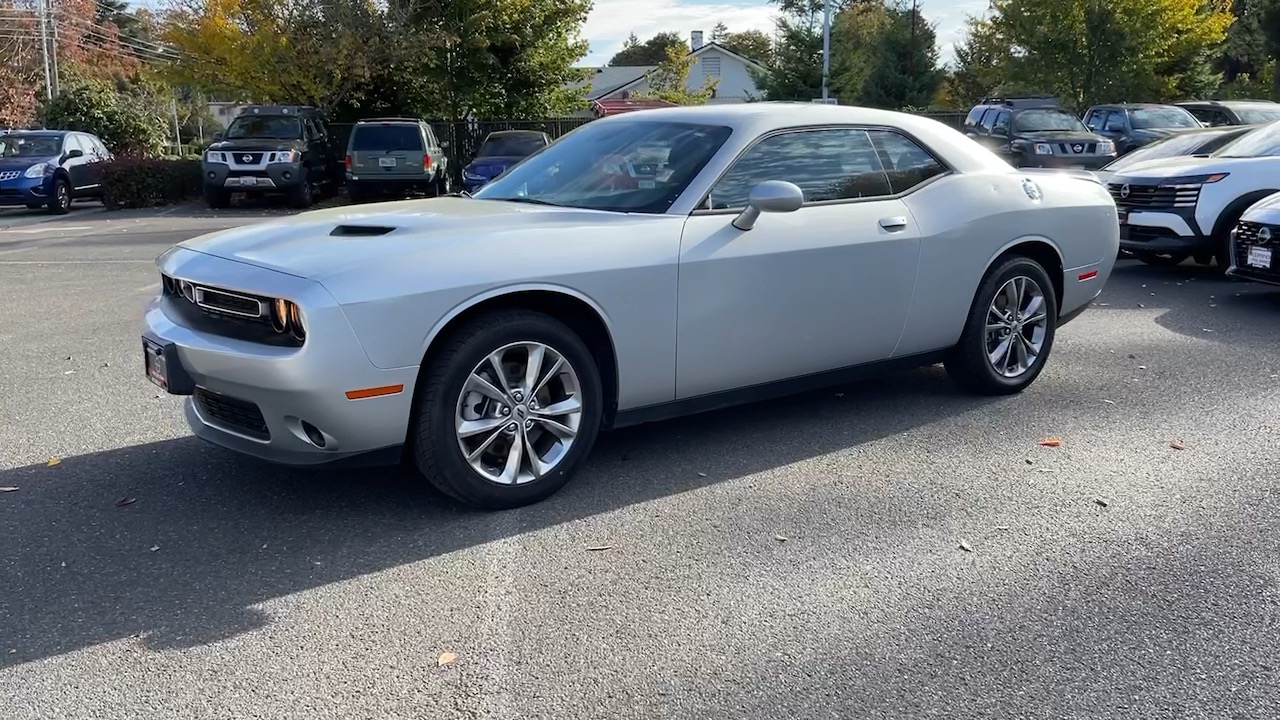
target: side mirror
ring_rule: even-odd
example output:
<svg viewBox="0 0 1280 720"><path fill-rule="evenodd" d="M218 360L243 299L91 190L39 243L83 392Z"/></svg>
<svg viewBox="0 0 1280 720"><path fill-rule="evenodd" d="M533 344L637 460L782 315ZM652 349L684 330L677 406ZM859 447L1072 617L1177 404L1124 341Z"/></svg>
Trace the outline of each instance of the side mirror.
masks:
<svg viewBox="0 0 1280 720"><path fill-rule="evenodd" d="M440 141L438 145L442 148L448 148L450 144L448 141Z"/></svg>
<svg viewBox="0 0 1280 720"><path fill-rule="evenodd" d="M213 142L220 142L223 138L224 134L220 131L214 132L213 137Z"/></svg>
<svg viewBox="0 0 1280 720"><path fill-rule="evenodd" d="M67 159L73 159L83 157L84 153L81 149L72 149L67 152Z"/></svg>
<svg viewBox="0 0 1280 720"><path fill-rule="evenodd" d="M792 182L771 180L759 183L750 192L747 207L731 222L735 228L745 231L753 228L761 212L780 213L794 212L802 206L804 201L803 190Z"/></svg>

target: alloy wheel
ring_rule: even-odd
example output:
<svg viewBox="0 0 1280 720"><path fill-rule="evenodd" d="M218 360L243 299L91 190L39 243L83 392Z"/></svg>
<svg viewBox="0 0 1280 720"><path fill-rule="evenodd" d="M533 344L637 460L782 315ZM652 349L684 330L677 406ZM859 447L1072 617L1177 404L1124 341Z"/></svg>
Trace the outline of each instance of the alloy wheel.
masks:
<svg viewBox="0 0 1280 720"><path fill-rule="evenodd" d="M993 369L1004 378L1016 378L1031 370L1040 359L1048 328L1048 320L1044 291L1035 280L1025 276L1015 276L1004 283L994 296L988 310L986 330L986 353Z"/></svg>
<svg viewBox="0 0 1280 720"><path fill-rule="evenodd" d="M487 355L469 374L458 399L455 415L455 431L459 447L472 469L489 481L505 485L522 485L550 474L565 458L578 435L583 409L578 375L566 358L550 346L537 342L519 342L506 345Z"/></svg>

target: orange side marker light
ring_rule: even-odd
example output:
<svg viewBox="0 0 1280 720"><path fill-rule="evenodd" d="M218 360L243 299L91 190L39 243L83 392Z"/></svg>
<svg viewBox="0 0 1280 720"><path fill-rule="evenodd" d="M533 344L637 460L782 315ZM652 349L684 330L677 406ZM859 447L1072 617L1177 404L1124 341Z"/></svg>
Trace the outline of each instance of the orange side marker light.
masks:
<svg viewBox="0 0 1280 720"><path fill-rule="evenodd" d="M404 388L403 384L392 385L352 390L345 393L348 400L357 400L396 394L402 392Z"/></svg>

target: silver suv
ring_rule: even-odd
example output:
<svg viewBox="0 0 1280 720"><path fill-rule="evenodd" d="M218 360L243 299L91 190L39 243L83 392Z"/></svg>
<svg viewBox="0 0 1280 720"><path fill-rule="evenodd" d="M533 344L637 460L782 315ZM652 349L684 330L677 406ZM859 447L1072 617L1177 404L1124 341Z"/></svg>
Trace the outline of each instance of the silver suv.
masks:
<svg viewBox="0 0 1280 720"><path fill-rule="evenodd" d="M444 143L440 143L428 122L410 118L375 118L358 121L352 129L345 159L347 189L352 201L358 202L378 196L395 195L402 197L413 192L423 192L430 196L449 195L452 187L448 157L444 153Z"/></svg>

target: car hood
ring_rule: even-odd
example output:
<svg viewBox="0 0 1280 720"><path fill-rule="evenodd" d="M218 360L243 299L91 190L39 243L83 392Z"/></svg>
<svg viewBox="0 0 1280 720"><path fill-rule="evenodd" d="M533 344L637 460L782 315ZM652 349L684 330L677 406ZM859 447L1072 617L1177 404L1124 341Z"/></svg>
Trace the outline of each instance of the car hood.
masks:
<svg viewBox="0 0 1280 720"><path fill-rule="evenodd" d="M400 259L427 262L445 252L485 252L486 245L508 248L513 241L526 246L543 238L554 240L558 233L586 230L607 238L611 228L660 215L644 216L458 197L447 197L343 207L301 213L295 216L216 232L179 243L178 247L321 282Z"/></svg>
<svg viewBox="0 0 1280 720"><path fill-rule="evenodd" d="M522 160L523 156L488 156L476 158L467 165L466 169L473 172L498 173Z"/></svg>
<svg viewBox="0 0 1280 720"><path fill-rule="evenodd" d="M58 156L41 157L31 156L24 156L22 157L14 157L0 158L0 170L5 170L9 171L18 170L25 170L30 167L42 163L48 163L57 162Z"/></svg>
<svg viewBox="0 0 1280 720"><path fill-rule="evenodd" d="M1161 139L1197 130L1199 128L1181 127L1169 127L1165 128L1143 128L1133 130L1132 136L1137 137L1156 139Z"/></svg>
<svg viewBox="0 0 1280 720"><path fill-rule="evenodd" d="M1253 166L1267 167L1268 165L1280 168L1277 158L1233 158L1180 156L1171 158L1157 159L1118 171L1112 178L1116 182L1132 178L1169 178L1221 173L1228 173Z"/></svg>
<svg viewBox="0 0 1280 720"><path fill-rule="evenodd" d="M1071 131L1045 131L1041 132L1022 132L1017 134L1019 138L1035 142L1063 142L1067 143L1080 142L1096 142L1106 139L1098 135Z"/></svg>
<svg viewBox="0 0 1280 720"><path fill-rule="evenodd" d="M1280 193L1275 193L1260 200L1247 208L1240 220L1259 223L1271 225L1280 225Z"/></svg>
<svg viewBox="0 0 1280 720"><path fill-rule="evenodd" d="M278 140L266 138L246 138L242 139L225 140L214 143L206 149L212 151L253 151L257 152L266 151L305 150L305 143L299 140L283 139Z"/></svg>

